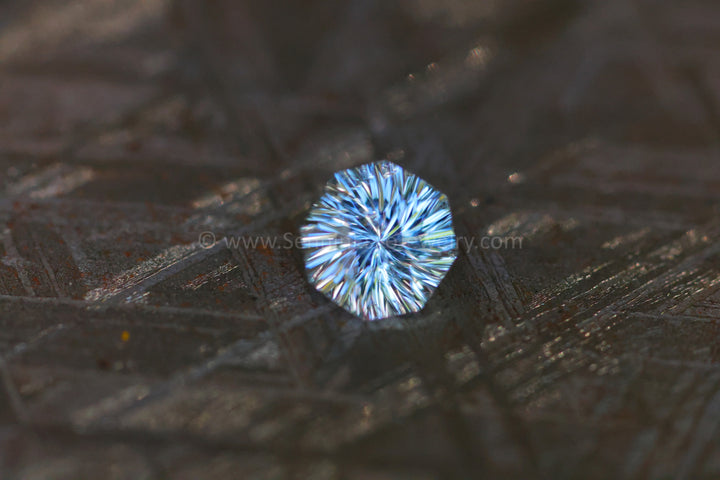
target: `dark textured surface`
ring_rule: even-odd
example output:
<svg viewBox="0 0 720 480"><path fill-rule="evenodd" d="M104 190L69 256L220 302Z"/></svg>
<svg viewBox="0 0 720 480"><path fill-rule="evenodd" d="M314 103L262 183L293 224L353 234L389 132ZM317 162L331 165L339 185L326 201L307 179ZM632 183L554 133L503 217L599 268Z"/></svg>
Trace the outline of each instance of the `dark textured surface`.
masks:
<svg viewBox="0 0 720 480"><path fill-rule="evenodd" d="M720 4L715 0L481 1L470 0L336 1L0 0L0 256L0 479L314 479L664 479L711 480L720 478L720 218ZM200 247L197 236L209 230L217 239L292 234L332 171L383 157L392 158L449 194L460 236L522 236L523 249L474 249L462 255L428 306L420 315L369 324L350 317L307 286L296 249Z"/></svg>

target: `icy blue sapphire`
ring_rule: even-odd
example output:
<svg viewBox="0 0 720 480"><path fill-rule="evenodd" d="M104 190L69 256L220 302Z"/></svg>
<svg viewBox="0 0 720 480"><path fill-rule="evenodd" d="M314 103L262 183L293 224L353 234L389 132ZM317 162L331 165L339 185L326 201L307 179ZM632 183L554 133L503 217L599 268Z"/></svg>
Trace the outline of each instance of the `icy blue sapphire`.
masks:
<svg viewBox="0 0 720 480"><path fill-rule="evenodd" d="M373 320L420 311L449 269L457 255L457 244L447 197L422 179L387 160L337 172L325 187L324 194L312 208L305 224L301 229L302 245L308 277L316 289L350 312L366 319Z"/></svg>

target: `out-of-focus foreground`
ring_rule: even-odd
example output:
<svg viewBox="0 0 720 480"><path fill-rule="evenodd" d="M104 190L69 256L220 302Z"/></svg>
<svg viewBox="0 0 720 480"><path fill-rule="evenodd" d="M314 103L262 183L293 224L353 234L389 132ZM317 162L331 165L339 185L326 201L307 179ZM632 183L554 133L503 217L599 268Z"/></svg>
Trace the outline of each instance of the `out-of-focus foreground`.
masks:
<svg viewBox="0 0 720 480"><path fill-rule="evenodd" d="M0 479L68 479L315 479L656 479L715 480L720 475L720 3L712 0L397 0L176 0L3 0L0 11ZM463 253L423 313L369 324L351 317L307 286L298 250L255 245L227 248L221 239L293 235L331 172L386 156L449 194L459 236L523 238L522 248L470 249ZM201 232L209 232L219 243L198 243Z"/></svg>

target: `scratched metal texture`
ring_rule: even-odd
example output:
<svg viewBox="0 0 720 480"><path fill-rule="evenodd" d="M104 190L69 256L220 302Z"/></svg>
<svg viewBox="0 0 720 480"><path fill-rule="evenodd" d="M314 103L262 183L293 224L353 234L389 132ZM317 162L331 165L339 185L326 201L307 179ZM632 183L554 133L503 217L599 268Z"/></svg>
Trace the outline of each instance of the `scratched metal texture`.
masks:
<svg viewBox="0 0 720 480"><path fill-rule="evenodd" d="M0 13L0 480L216 479L220 480L641 479L718 480L720 473L720 3L715 0L302 0L1 0ZM365 324L334 306L307 285L297 249L227 246L221 239L293 235L331 172L379 158L392 158L449 194L459 236L522 237L522 248L467 249L422 313L409 317ZM201 232L212 232L220 243L206 249L197 242Z"/></svg>

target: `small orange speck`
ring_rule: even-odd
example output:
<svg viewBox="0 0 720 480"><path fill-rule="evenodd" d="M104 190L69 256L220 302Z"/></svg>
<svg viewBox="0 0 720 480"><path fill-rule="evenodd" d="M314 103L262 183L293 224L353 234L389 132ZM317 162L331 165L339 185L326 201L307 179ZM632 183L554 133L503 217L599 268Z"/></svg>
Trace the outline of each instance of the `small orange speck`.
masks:
<svg viewBox="0 0 720 480"><path fill-rule="evenodd" d="M123 331L121 335L121 339L124 343L125 342L129 341L130 337L130 335L129 331Z"/></svg>
<svg viewBox="0 0 720 480"><path fill-rule="evenodd" d="M517 172L514 172L508 176L508 182L512 184L517 184L521 183L525 180L525 176L521 173Z"/></svg>

